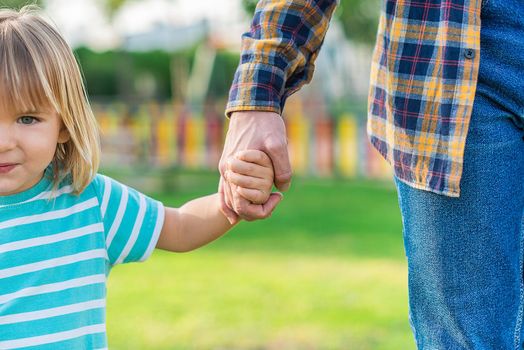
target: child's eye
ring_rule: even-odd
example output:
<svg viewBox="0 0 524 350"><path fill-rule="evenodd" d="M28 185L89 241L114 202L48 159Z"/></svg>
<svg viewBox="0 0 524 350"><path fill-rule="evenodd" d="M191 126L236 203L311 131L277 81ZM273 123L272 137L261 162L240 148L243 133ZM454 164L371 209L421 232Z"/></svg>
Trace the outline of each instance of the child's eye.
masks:
<svg viewBox="0 0 524 350"><path fill-rule="evenodd" d="M30 125L36 123L34 122L38 122L38 119L34 117L30 116L23 116L18 119L19 123L26 125Z"/></svg>

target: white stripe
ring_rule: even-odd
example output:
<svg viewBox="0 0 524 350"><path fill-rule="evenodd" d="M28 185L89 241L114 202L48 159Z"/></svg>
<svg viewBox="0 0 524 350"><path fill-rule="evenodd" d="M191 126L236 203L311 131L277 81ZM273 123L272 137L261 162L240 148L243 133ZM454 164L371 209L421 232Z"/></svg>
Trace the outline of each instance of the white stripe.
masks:
<svg viewBox="0 0 524 350"><path fill-rule="evenodd" d="M56 190L55 192L51 191L46 191L39 194L25 201L18 203L18 205L27 203L42 199L53 199L58 197L62 195L63 194L67 194L72 193L73 189L71 185L68 185ZM9 205L1 205L0 207L4 207Z"/></svg>
<svg viewBox="0 0 524 350"><path fill-rule="evenodd" d="M65 209L47 212L46 213L27 216L0 222L0 229L3 229L13 227L24 224L28 224L36 222L57 219L66 217L88 209L98 205L96 197L90 199Z"/></svg>
<svg viewBox="0 0 524 350"><path fill-rule="evenodd" d="M153 236L152 234L151 240L147 249L143 256L141 257L139 261L144 261L150 256L152 252L155 248L159 238L161 232L163 227L165 211L164 205L160 202L157 202L158 207L157 212L157 218L155 226Z"/></svg>
<svg viewBox="0 0 524 350"><path fill-rule="evenodd" d="M72 185L68 185L56 190L55 192L51 191L47 191L43 192L36 196L26 201L25 201L21 203L25 203L41 199L53 199L58 197L63 194L67 194L72 193L73 189Z"/></svg>
<svg viewBox="0 0 524 350"><path fill-rule="evenodd" d="M53 259L46 260L34 263L4 269L0 270L0 279L14 276L37 271L53 267L56 267L82 261L98 258L107 258L107 253L105 249L97 249L81 253L62 257Z"/></svg>
<svg viewBox="0 0 524 350"><path fill-rule="evenodd" d="M105 308L105 299L98 299L89 301L52 308L22 313L13 314L4 316L0 316L0 325L6 325L50 318L94 309Z"/></svg>
<svg viewBox="0 0 524 350"><path fill-rule="evenodd" d="M82 336L92 334L101 333L105 333L105 324L99 324L74 329L73 330L39 336L5 341L0 341L0 349L13 349L46 344L72 339Z"/></svg>
<svg viewBox="0 0 524 350"><path fill-rule="evenodd" d="M104 191L101 206L102 220L105 216L106 212L111 190L111 181L105 176L101 175L104 181Z"/></svg>
<svg viewBox="0 0 524 350"><path fill-rule="evenodd" d="M90 276L73 279L62 282L48 284L32 287L25 288L9 294L0 295L0 306L11 301L15 299L31 296L39 295L53 292L62 291L68 289L80 287L95 284L104 283L106 282L106 278L105 274L99 274Z"/></svg>
<svg viewBox="0 0 524 350"><path fill-rule="evenodd" d="M144 219L146 208L146 202L144 196L140 193L138 193L139 197L139 208L133 228L130 236L125 246L117 260L114 265L122 263L129 254L131 250L134 246L138 238Z"/></svg>
<svg viewBox="0 0 524 350"><path fill-rule="evenodd" d="M120 201L118 210L109 232L108 236L106 239L106 247L108 247L109 248L116 234L121 222L127 207L128 197L128 190L126 186L122 186L123 190L122 192L122 196Z"/></svg>
<svg viewBox="0 0 524 350"><path fill-rule="evenodd" d="M2 253L28 248L43 245L54 243L61 241L72 239L87 235L98 232L103 232L104 228L102 223L97 223L77 229L71 230L56 234L46 236L23 240L8 243L0 245L0 254Z"/></svg>

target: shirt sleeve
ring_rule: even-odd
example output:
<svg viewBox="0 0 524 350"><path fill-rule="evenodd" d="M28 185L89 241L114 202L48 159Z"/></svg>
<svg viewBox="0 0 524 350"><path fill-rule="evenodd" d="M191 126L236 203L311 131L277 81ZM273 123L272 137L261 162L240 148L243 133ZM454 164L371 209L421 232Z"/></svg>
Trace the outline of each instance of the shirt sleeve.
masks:
<svg viewBox="0 0 524 350"><path fill-rule="evenodd" d="M262 0L258 2L249 32L243 34L242 39L240 63L236 71L230 91L226 112L227 116L236 111L257 110L275 112L281 114L286 98L310 81L313 75L314 63L323 42L332 15L339 0Z"/></svg>
<svg viewBox="0 0 524 350"><path fill-rule="evenodd" d="M115 265L122 263L144 261L150 256L156 245L164 222L164 208L163 204L115 180L103 175L97 175L93 181L99 199L101 214L105 231L106 247L110 264Z"/></svg>

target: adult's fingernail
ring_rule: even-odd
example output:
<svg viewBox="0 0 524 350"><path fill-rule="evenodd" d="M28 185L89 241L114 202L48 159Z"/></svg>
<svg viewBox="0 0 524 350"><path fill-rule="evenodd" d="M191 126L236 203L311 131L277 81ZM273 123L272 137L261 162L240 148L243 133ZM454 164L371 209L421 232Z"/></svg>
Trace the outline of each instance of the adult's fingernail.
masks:
<svg viewBox="0 0 524 350"><path fill-rule="evenodd" d="M290 184L289 182L284 184L283 183L281 190L282 191L286 191L290 188Z"/></svg>

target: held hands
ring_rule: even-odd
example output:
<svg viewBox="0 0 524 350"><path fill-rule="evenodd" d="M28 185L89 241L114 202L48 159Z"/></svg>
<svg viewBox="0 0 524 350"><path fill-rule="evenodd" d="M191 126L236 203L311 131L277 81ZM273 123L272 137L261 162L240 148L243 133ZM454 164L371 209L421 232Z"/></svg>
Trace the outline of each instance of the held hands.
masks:
<svg viewBox="0 0 524 350"><path fill-rule="evenodd" d="M263 151L253 150L247 150L238 152L227 160L226 167L223 177L230 184L235 185L235 189L231 194L234 203L240 203L241 200L248 201L247 209L259 213L260 217L268 217L282 198L282 193L271 193L274 180L274 176L273 165L270 158ZM257 218L245 218L249 221ZM238 210L238 207L234 207L233 210Z"/></svg>
<svg viewBox="0 0 524 350"><path fill-rule="evenodd" d="M236 185L226 180L225 175L228 160L239 151L252 150L259 150L266 154L271 160L274 171L274 184L279 190L284 191L288 189L291 181L291 168L287 148L287 142L285 126L280 115L272 112L250 111L236 112L231 115L229 128L219 166L221 177L219 187L219 191L221 202L221 210L232 224L241 218L249 221L269 217L276 204L271 201L274 196L280 196L280 194L271 194L268 202L261 204L261 199L252 203L237 193Z"/></svg>

